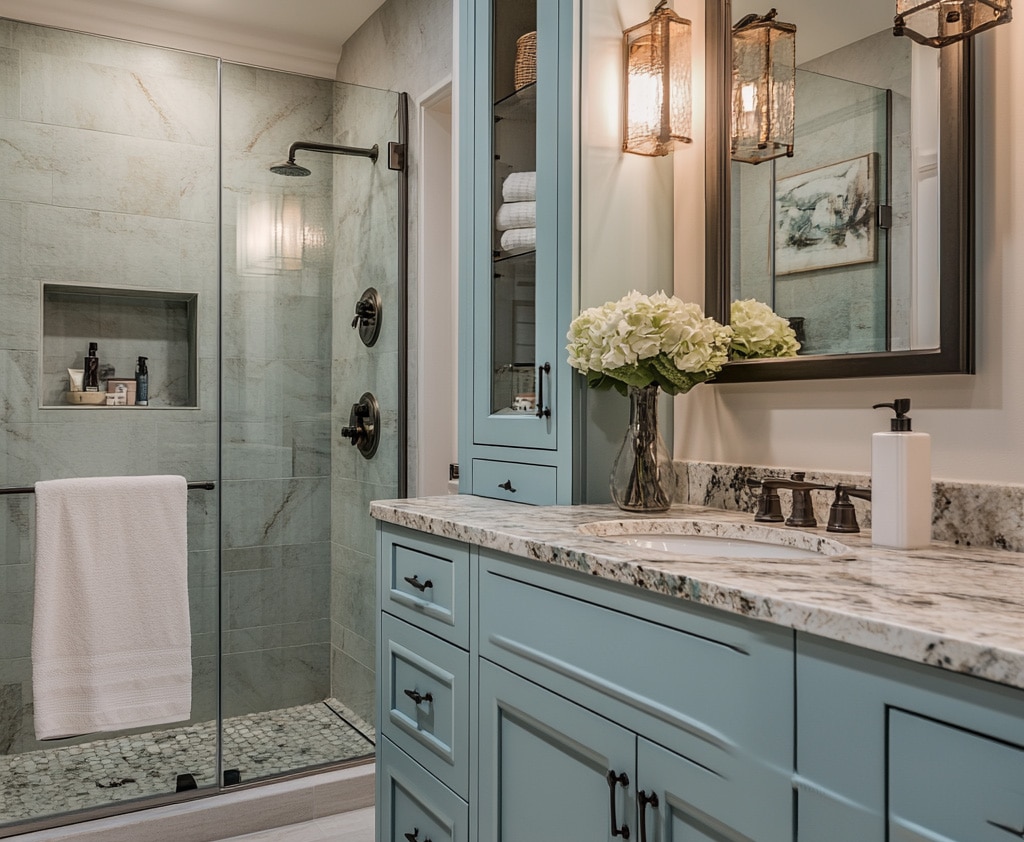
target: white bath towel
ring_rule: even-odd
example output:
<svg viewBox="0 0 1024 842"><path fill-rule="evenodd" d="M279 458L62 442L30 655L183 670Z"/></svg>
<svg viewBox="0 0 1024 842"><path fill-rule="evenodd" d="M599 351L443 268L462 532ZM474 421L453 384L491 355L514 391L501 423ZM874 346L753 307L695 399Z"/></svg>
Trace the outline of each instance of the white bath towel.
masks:
<svg viewBox="0 0 1024 842"><path fill-rule="evenodd" d="M513 172L506 177L502 185L502 195L503 201L508 202L535 201L536 197L536 172Z"/></svg>
<svg viewBox="0 0 1024 842"><path fill-rule="evenodd" d="M36 737L41 740L188 720L191 707L191 646L187 582L186 480L178 475L54 480L36 483L35 599L32 644L33 695Z"/></svg>
<svg viewBox="0 0 1024 842"><path fill-rule="evenodd" d="M536 228L514 228L505 231L502 235L500 243L502 249L509 252L521 249L531 249L536 247Z"/></svg>
<svg viewBox="0 0 1024 842"><path fill-rule="evenodd" d="M515 228L534 228L536 224L536 202L525 202L506 203L499 206L496 216L496 230L503 231Z"/></svg>

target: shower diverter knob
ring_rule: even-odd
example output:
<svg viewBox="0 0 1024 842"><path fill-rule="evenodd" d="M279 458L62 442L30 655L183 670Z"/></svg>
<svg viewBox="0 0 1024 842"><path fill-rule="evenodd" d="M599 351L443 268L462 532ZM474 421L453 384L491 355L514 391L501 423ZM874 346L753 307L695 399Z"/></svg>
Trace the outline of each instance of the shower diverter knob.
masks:
<svg viewBox="0 0 1024 842"><path fill-rule="evenodd" d="M350 438L352 443L366 459L370 459L375 453L379 443L380 417L379 405L374 395L367 391L361 397L358 403L352 405L350 413L349 425L342 427L341 432L342 437Z"/></svg>

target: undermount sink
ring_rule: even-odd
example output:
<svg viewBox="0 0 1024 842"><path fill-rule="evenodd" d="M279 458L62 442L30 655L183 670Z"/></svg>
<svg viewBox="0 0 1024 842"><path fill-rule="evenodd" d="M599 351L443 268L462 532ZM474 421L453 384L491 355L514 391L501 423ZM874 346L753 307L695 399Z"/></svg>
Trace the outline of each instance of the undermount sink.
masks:
<svg viewBox="0 0 1024 842"><path fill-rule="evenodd" d="M628 546L680 556L692 556L737 559L797 559L831 557L849 554L853 550L839 542L811 533L790 529L767 527L755 524L720 523L715 521L672 519L602 521L579 526L578 532Z"/></svg>

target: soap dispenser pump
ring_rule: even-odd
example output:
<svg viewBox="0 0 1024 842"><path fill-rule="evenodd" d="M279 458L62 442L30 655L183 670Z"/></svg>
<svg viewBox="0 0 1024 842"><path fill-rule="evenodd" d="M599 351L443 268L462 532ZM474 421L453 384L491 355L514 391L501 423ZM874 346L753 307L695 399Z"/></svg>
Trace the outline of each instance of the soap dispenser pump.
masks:
<svg viewBox="0 0 1024 842"><path fill-rule="evenodd" d="M909 398L899 398L890 403L874 404L873 409L886 408L894 411L895 417L891 419L890 431L874 433L872 437L872 543L877 546L901 549L913 549L927 546L931 539L932 499L930 457L930 438L929 434L912 431L911 418L907 415L911 403Z"/></svg>

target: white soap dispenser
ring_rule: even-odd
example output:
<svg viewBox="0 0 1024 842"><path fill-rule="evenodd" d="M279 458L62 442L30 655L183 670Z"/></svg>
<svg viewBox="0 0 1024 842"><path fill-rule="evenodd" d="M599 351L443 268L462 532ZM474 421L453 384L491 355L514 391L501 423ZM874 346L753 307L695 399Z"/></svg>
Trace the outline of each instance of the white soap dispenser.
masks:
<svg viewBox="0 0 1024 842"><path fill-rule="evenodd" d="M875 404L873 408L889 408L895 412L890 431L874 433L872 437L872 480L871 485L872 545L900 549L925 548L931 541L932 498L930 459L930 435L912 431L911 420L907 415L911 403L909 398L899 398L890 403Z"/></svg>

